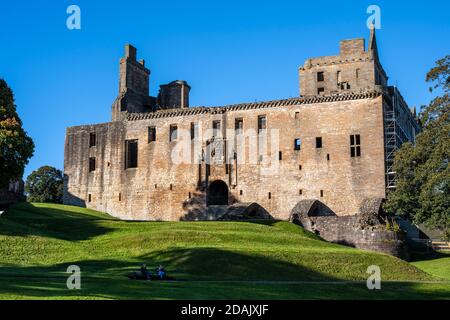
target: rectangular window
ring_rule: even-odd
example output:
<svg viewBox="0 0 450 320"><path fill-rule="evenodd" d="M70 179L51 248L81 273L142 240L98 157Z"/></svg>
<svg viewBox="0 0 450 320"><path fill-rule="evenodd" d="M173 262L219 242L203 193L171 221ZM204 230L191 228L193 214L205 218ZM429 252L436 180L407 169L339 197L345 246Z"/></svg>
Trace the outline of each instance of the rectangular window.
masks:
<svg viewBox="0 0 450 320"><path fill-rule="evenodd" d="M170 125L170 130L169 141L176 141L177 139L177 125Z"/></svg>
<svg viewBox="0 0 450 320"><path fill-rule="evenodd" d="M95 157L91 157L90 159L89 157L89 172L95 171L96 167L96 159Z"/></svg>
<svg viewBox="0 0 450 320"><path fill-rule="evenodd" d="M242 134L243 132L243 119L241 118L236 118L235 121L235 134L238 135Z"/></svg>
<svg viewBox="0 0 450 320"><path fill-rule="evenodd" d="M126 164L125 169L132 168L136 168L138 165L138 140L127 140L126 143L125 156Z"/></svg>
<svg viewBox="0 0 450 320"><path fill-rule="evenodd" d="M324 92L324 88L323 87L319 87L317 90L317 94L320 95L322 95Z"/></svg>
<svg viewBox="0 0 450 320"><path fill-rule="evenodd" d="M258 116L258 132L261 132L262 130L266 130L266 116Z"/></svg>
<svg viewBox="0 0 450 320"><path fill-rule="evenodd" d="M214 137L220 135L220 133L221 121L219 120L214 120L212 124L213 130L213 135Z"/></svg>
<svg viewBox="0 0 450 320"><path fill-rule="evenodd" d="M96 134L94 133L90 133L89 143L89 147L97 146L96 145Z"/></svg>
<svg viewBox="0 0 450 320"><path fill-rule="evenodd" d="M324 195L324 191L322 190L320 190L320 197L323 197Z"/></svg>
<svg viewBox="0 0 450 320"><path fill-rule="evenodd" d="M283 152L279 151L279 159L281 162L282 158L282 153Z"/></svg>
<svg viewBox="0 0 450 320"><path fill-rule="evenodd" d="M300 138L296 138L294 141L294 150L299 151L297 150L301 150L301 140Z"/></svg>
<svg viewBox="0 0 450 320"><path fill-rule="evenodd" d="M295 119L298 120L300 119L300 112L295 112Z"/></svg>
<svg viewBox="0 0 450 320"><path fill-rule="evenodd" d="M92 200L92 195L90 194L88 194L88 202L90 203Z"/></svg>
<svg viewBox="0 0 450 320"><path fill-rule="evenodd" d="M351 157L360 157L361 155L361 150L360 135L358 134L354 135L350 135L350 153Z"/></svg>
<svg viewBox="0 0 450 320"><path fill-rule="evenodd" d="M153 127L148 127L148 143L156 141L156 127L155 127L151 126Z"/></svg>
<svg viewBox="0 0 450 320"><path fill-rule="evenodd" d="M322 137L316 137L316 148L322 148Z"/></svg>
<svg viewBox="0 0 450 320"><path fill-rule="evenodd" d="M317 72L317 81L320 82L324 81L324 72Z"/></svg>
<svg viewBox="0 0 450 320"><path fill-rule="evenodd" d="M341 76L341 71L337 71L337 82L338 86L342 81Z"/></svg>
<svg viewBox="0 0 450 320"><path fill-rule="evenodd" d="M198 139L199 135L199 124L195 122L191 122L190 132L191 138L191 140Z"/></svg>

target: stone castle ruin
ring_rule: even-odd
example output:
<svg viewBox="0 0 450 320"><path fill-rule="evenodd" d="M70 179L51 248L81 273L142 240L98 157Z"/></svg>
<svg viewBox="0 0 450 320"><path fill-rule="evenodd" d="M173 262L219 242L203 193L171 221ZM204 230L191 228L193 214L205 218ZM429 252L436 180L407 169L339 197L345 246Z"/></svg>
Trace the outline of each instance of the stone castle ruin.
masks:
<svg viewBox="0 0 450 320"><path fill-rule="evenodd" d="M392 169L394 152L406 141L413 141L420 128L415 115L408 107L397 88L388 85L388 78L379 60L374 28L372 29L367 49L363 38L340 41L339 55L307 59L299 69L300 96L295 98L212 107L190 107L189 102L190 85L185 81L177 80L161 86L157 97L149 96L150 72L143 60L138 61L136 49L130 45L125 46L125 55L120 61L119 93L112 106L112 122L71 127L66 132L64 171L66 176L64 204L84 206L109 213L117 218L135 220L194 220L268 218L297 221L328 240L345 243L352 228L371 230L358 241L351 239L347 244L362 247L369 242L375 226L366 227L361 221L378 221L381 202L388 190L395 187L395 174Z"/></svg>

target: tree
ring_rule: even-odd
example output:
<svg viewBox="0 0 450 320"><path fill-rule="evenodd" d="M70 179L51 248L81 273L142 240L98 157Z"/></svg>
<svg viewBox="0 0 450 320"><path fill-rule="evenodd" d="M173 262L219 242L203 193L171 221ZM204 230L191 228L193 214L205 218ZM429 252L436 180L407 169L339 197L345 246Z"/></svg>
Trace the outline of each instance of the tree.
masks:
<svg viewBox="0 0 450 320"><path fill-rule="evenodd" d="M27 178L25 186L25 192L27 193L27 197L28 201L33 202L42 202L61 203L63 195L63 176L62 171L50 166L42 166L37 170L33 171Z"/></svg>
<svg viewBox="0 0 450 320"><path fill-rule="evenodd" d="M440 95L433 99L428 106L423 107L420 117L423 127L423 131L417 135L415 147L410 143L405 143L396 154L394 164L397 180L397 186L395 191L389 193L385 208L388 211L410 219L416 223L424 223L429 227L441 230L445 239L450 239L450 171L448 166L449 162L450 140L450 55L437 61L435 66L427 73L426 81L432 83L429 91L438 90Z"/></svg>
<svg viewBox="0 0 450 320"><path fill-rule="evenodd" d="M13 93L4 80L0 78L0 188L6 187L12 180L22 177L24 168L33 154L34 150L34 144L32 140L26 133L22 127L22 123L17 113Z"/></svg>

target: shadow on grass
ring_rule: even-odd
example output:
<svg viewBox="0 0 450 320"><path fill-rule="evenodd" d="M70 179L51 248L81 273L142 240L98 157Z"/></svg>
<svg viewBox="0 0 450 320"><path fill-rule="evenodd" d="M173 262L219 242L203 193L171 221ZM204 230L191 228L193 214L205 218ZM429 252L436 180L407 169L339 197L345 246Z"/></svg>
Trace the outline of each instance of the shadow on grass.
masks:
<svg viewBox="0 0 450 320"><path fill-rule="evenodd" d="M87 240L111 231L111 229L101 225L101 221L105 220L94 215L84 214L80 214L62 209L56 208L41 208L29 203L24 202L11 206L8 210L0 219L0 235L17 236L40 236L72 241L83 240Z"/></svg>
<svg viewBox="0 0 450 320"><path fill-rule="evenodd" d="M450 252L440 252L438 251L422 252L415 251L411 252L411 262L421 261L426 260L434 260L444 258L450 258Z"/></svg>

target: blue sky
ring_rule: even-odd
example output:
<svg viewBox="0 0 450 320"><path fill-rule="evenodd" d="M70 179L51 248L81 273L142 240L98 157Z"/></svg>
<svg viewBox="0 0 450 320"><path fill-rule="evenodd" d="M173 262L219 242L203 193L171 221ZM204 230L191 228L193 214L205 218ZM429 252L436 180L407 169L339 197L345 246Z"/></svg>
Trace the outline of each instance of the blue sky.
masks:
<svg viewBox="0 0 450 320"><path fill-rule="evenodd" d="M438 58L450 53L450 1L305 1L177 1L144 1L130 0L116 4L106 1L56 0L51 1L2 1L0 5L0 76L6 80L15 93L17 106L25 128L35 141L36 151L25 171L25 176L45 163L63 169L65 128L70 126L110 121L110 107L118 92L118 62L123 53L124 43L131 43L138 48L138 58L144 58L151 71L150 90L152 95L156 95L160 84L177 79L187 80L191 86L191 105L215 105L291 97L299 95L297 68L309 57L338 54L340 39L368 37L366 8L373 3L381 7L381 30L376 31L381 61L390 78L390 84L397 84L410 106L426 104L432 97L424 80L425 74ZM81 30L68 30L66 26L66 9L71 3L81 7Z"/></svg>

